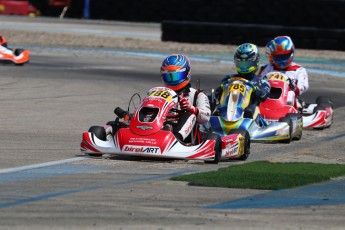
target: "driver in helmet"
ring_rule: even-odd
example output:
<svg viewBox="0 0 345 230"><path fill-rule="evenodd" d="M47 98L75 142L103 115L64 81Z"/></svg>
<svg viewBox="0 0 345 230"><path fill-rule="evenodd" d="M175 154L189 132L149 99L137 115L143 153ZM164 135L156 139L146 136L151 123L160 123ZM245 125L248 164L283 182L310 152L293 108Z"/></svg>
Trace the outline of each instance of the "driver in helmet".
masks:
<svg viewBox="0 0 345 230"><path fill-rule="evenodd" d="M246 78L244 79L248 80L255 86L254 97L252 97L250 105L246 109L250 114L254 114L255 108L262 102L266 100L269 94L271 88L269 84L266 80L260 78L255 74L259 68L260 57L257 46L253 44L249 43L244 43L238 47L234 56L234 62L236 69L237 73L228 75L223 78L220 85L215 92L215 96L219 101L223 91L223 84L227 82L230 78L237 77Z"/></svg>
<svg viewBox="0 0 345 230"><path fill-rule="evenodd" d="M191 65L188 56L177 54L171 54L163 60L160 71L164 86L173 90L179 95L179 108L182 112L178 113L170 112L168 119L175 120L175 124L171 125L170 129L179 140L186 141L196 123L200 123L203 124L209 121L211 112L208 98L202 90L192 88L190 83L191 77Z"/></svg>
<svg viewBox="0 0 345 230"><path fill-rule="evenodd" d="M258 76L264 78L267 73L274 71L282 72L288 77L293 80L294 84L289 92L288 98L294 102L296 108L301 108L301 106L295 98L300 95L307 91L309 87L308 78L308 74L305 68L293 62L294 56L294 44L289 36L278 36L273 39L266 44L266 54L270 64L263 65L260 69Z"/></svg>

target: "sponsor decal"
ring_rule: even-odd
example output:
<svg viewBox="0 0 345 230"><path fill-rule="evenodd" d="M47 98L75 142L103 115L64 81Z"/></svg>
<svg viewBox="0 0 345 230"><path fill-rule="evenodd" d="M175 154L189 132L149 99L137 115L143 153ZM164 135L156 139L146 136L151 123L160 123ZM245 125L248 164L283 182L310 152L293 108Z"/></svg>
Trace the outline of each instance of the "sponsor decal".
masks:
<svg viewBox="0 0 345 230"><path fill-rule="evenodd" d="M159 147L147 146L139 146L129 145L125 145L122 150L124 152L131 152L138 153L157 154L161 154L160 148Z"/></svg>
<svg viewBox="0 0 345 230"><path fill-rule="evenodd" d="M185 134L188 135L190 133L194 126L196 118L194 115L192 118L191 124L190 122L188 126L185 130ZM189 118L188 119L186 123L188 123L188 121L189 121L191 117Z"/></svg>
<svg viewBox="0 0 345 230"><path fill-rule="evenodd" d="M224 142L227 143L233 143L235 141L231 138L227 139L225 139Z"/></svg>
<svg viewBox="0 0 345 230"><path fill-rule="evenodd" d="M193 124L190 124L185 131L185 133L186 135L190 133L193 127Z"/></svg>
<svg viewBox="0 0 345 230"><path fill-rule="evenodd" d="M133 137L135 138L130 138L128 142L129 143L133 144L134 145L146 144L155 145L157 144L157 140L152 138L147 138L137 137Z"/></svg>
<svg viewBox="0 0 345 230"><path fill-rule="evenodd" d="M238 145L234 146L233 146L229 144L226 146L225 158L226 157L234 156L238 155Z"/></svg>
<svg viewBox="0 0 345 230"><path fill-rule="evenodd" d="M205 152L206 154L212 152L214 150L212 148L208 148L204 150L206 151Z"/></svg>
<svg viewBox="0 0 345 230"><path fill-rule="evenodd" d="M135 126L138 128L144 130L153 129L153 127L151 126L146 126L143 125L139 126Z"/></svg>

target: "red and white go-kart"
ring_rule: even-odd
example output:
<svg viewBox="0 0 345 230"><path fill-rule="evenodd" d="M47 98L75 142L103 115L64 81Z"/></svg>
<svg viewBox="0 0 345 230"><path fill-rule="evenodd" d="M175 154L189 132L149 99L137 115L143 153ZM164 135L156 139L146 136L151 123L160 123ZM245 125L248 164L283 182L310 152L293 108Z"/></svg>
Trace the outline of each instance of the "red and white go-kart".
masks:
<svg viewBox="0 0 345 230"><path fill-rule="evenodd" d="M104 126L92 126L88 131L82 134L81 151L88 155L100 155L104 154L132 156L138 156L150 158L182 159L187 160L202 160L206 163L218 163L220 160L236 158L244 161L249 156L250 150L250 141L248 132L244 130L233 130L229 135L222 137L212 132L207 124L202 127L197 124L193 130L189 142L184 142L176 138L172 131L166 128L167 122L167 114L178 107L178 96L173 90L163 87L154 87L149 92L132 114L119 108L114 111L117 117L114 121L110 121ZM112 132L108 132L110 125Z"/></svg>

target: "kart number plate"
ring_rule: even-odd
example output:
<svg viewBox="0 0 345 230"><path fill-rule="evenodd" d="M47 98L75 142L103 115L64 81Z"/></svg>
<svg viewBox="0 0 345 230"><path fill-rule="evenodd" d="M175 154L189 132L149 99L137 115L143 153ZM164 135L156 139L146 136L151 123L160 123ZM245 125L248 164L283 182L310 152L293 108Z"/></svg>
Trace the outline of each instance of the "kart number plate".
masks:
<svg viewBox="0 0 345 230"><path fill-rule="evenodd" d="M228 91L229 93L233 91L240 91L241 94L244 94L246 90L246 88L244 84L236 83L234 84L233 84L229 87Z"/></svg>
<svg viewBox="0 0 345 230"><path fill-rule="evenodd" d="M149 96L158 97L164 98L166 101L170 102L172 100L172 96L171 95L168 91L162 90L154 90L156 91L152 91Z"/></svg>
<svg viewBox="0 0 345 230"><path fill-rule="evenodd" d="M267 77L269 81L270 80L281 80L285 82L286 80L286 76L284 74L280 73L279 73L273 72L275 73L269 73Z"/></svg>

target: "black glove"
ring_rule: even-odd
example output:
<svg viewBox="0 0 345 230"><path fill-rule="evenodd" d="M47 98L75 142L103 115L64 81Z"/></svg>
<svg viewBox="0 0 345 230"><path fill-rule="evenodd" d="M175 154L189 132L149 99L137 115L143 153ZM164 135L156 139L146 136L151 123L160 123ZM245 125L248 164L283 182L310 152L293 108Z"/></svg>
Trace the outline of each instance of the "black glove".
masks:
<svg viewBox="0 0 345 230"><path fill-rule="evenodd" d="M258 86L255 86L254 88L255 92L254 90L255 95L257 98L261 98L262 97L264 93L262 92Z"/></svg>

